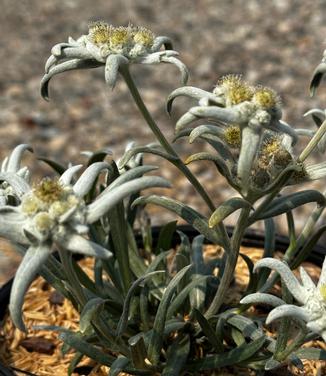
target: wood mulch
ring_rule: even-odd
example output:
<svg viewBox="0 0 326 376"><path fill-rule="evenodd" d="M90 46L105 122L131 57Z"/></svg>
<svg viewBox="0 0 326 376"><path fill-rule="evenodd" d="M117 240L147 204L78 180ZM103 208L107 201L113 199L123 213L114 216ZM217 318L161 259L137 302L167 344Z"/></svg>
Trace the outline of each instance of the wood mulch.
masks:
<svg viewBox="0 0 326 376"><path fill-rule="evenodd" d="M41 330L34 330L32 326L47 325L57 325L72 330L78 330L79 315L69 301L60 297L40 276L33 282L26 295L23 311L26 325L28 329L27 335L14 327L8 316L3 326L0 330L0 361L8 366L28 372L38 376L67 375L68 366L74 355L73 351L69 352L63 357L60 350L62 345L56 332ZM229 295L230 299L227 303L238 302L242 295L248 282L249 273L245 262L239 258L235 276L235 282ZM277 370L277 375L295 375L320 376L326 374L326 362L316 361L303 361L304 365L303 371L294 368ZM103 376L108 374L108 368L100 365L85 357L79 365L79 373L73 373L73 376L83 375L82 366L90 366L94 368L88 376ZM215 373L215 375L226 376L237 375L242 376L255 375L251 370L224 368ZM242 248L241 252L250 256L254 262L261 258L261 250L253 248ZM320 268L310 263L304 263L305 268L316 282L320 273ZM88 275L92 276L93 259L87 258L80 261L83 268ZM205 252L205 257L214 257L221 252L217 247L207 246ZM321 341L315 341L309 345L326 350L326 344ZM16 371L17 376L23 376L27 373Z"/></svg>

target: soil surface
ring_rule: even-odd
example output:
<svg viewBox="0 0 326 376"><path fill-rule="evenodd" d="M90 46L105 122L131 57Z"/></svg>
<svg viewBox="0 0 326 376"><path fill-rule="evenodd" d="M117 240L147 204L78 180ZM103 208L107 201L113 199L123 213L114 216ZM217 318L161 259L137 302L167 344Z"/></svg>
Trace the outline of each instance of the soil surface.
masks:
<svg viewBox="0 0 326 376"><path fill-rule="evenodd" d="M182 61L188 66L191 74L189 84L211 91L220 76L229 73L242 73L250 83L270 86L281 95L284 107L284 120L297 127L314 127L311 120L302 116L308 110L316 107L323 108L326 101L326 87L322 87L316 100L308 97L308 87L312 71L319 62L325 48L326 22L326 1L300 0L182 0L174 1L110 0L99 0L91 2L87 0L2 0L0 16L1 31L0 40L0 161L4 158L14 146L20 143L30 143L35 151L34 156L26 156L26 161L37 177L52 172L44 163L36 161L36 157L43 156L56 160L64 165L82 163L86 160L80 154L80 150L112 149L114 158L119 158L128 142L132 140L142 145L155 140L139 114L123 81L119 80L113 92L105 86L103 69L69 72L53 78L50 89L51 99L49 103L42 99L39 93L40 80L44 72L44 64L54 44L66 41L69 35L76 38L87 32L88 21L104 20L115 25L126 25L130 22L136 25L143 25L151 29L158 35L166 35L172 38ZM148 107L162 130L169 139L173 138L174 123L194 102L189 99L176 99L172 119L165 112L165 100L169 93L179 85L179 73L174 66L161 64L154 66L133 66L132 72ZM202 201L172 167L156 159L147 158L150 163L158 163L162 167L159 173L172 180L174 184L173 196L186 202L208 214ZM191 167L213 196L216 204L234 194L209 164L199 163ZM206 150L207 146L200 143L189 145L187 140L177 141L176 150L185 157L196 151ZM162 222L172 217L165 211L154 222ZM7 270L7 264L1 257L0 280L2 269ZM299 216L298 222L299 228L306 220Z"/></svg>

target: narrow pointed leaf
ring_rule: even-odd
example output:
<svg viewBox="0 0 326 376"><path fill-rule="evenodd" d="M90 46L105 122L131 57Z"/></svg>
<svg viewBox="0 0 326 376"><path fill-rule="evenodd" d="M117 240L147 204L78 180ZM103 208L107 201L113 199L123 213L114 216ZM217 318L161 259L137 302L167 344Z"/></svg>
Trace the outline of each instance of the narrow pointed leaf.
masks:
<svg viewBox="0 0 326 376"><path fill-rule="evenodd" d="M117 376L130 364L130 360L127 357L123 356L119 356L112 364L110 368L108 376Z"/></svg>
<svg viewBox="0 0 326 376"><path fill-rule="evenodd" d="M86 341L80 333L63 332L59 334L59 339L63 341L66 344L73 348L77 351L87 356L95 361L100 363L104 365L111 366L116 358L110 355L103 352L96 347Z"/></svg>
<svg viewBox="0 0 326 376"><path fill-rule="evenodd" d="M143 282L148 278L152 277L160 273L164 273L164 271L156 271L146 274L139 278L133 283L128 292L124 302L123 311L119 320L116 331L116 336L120 337L125 330L127 326L129 311L132 297L134 296L136 290L142 282Z"/></svg>
<svg viewBox="0 0 326 376"><path fill-rule="evenodd" d="M155 176L149 177L142 177L129 182L125 183L97 199L93 203L88 206L87 221L88 223L92 223L96 221L100 218L105 214L119 202L128 196L136 192L140 191L144 189L158 187L164 188L168 188L171 186L169 182L162 178Z"/></svg>
<svg viewBox="0 0 326 376"><path fill-rule="evenodd" d="M159 156L171 162L175 161L176 157L161 150L161 148L155 147L143 146L145 147L134 147L126 152L119 162L119 168L121 168L125 166L129 161L132 157L138 154L143 153L151 154Z"/></svg>
<svg viewBox="0 0 326 376"><path fill-rule="evenodd" d="M56 172L60 175L61 175L65 172L66 168L60 164L54 161L44 157L39 157L41 158L36 158L39 160L46 163L48 165Z"/></svg>
<svg viewBox="0 0 326 376"><path fill-rule="evenodd" d="M246 343L228 352L213 356L208 356L202 359L188 362L187 366L186 368L192 371L201 371L214 369L227 366L236 364L244 361L248 359L257 353L261 349L265 342L265 335L255 340L250 343Z"/></svg>
<svg viewBox="0 0 326 376"><path fill-rule="evenodd" d="M167 361L162 373L162 376L178 376L181 374L185 364L186 364L190 350L190 340L189 335L185 335L185 336L177 338L175 342L171 346L168 351L167 356Z"/></svg>
<svg viewBox="0 0 326 376"><path fill-rule="evenodd" d="M68 376L72 376L73 373L75 369L80 362L84 356L84 354L77 352L74 356L69 365L68 370Z"/></svg>
<svg viewBox="0 0 326 376"><path fill-rule="evenodd" d="M323 62L318 65L313 73L313 74L310 85L310 96L312 97L314 96L317 89L320 84L323 77L326 72L326 63L324 62Z"/></svg>
<svg viewBox="0 0 326 376"><path fill-rule="evenodd" d="M80 315L79 326L81 333L84 333L87 329L91 323L92 319L93 319L94 315L98 313L100 308L101 308L106 301L107 300L105 300L101 298L93 298L88 301L83 308L81 313Z"/></svg>
<svg viewBox="0 0 326 376"><path fill-rule="evenodd" d="M134 201L133 205L153 204L161 206L175 213L185 220L186 222L190 224L214 244L218 244L223 246L222 242L216 231L209 228L206 218L193 209L186 205L176 200L169 198L161 196L153 195L148 196L144 196L140 197Z"/></svg>
<svg viewBox="0 0 326 376"><path fill-rule="evenodd" d="M188 271L193 265L189 265L184 268L179 272L175 275L168 285L164 293L161 301L159 305L153 326L153 330L148 348L148 354L149 358L154 365L158 364L163 341L163 336L166 319L167 312L174 293L179 283Z"/></svg>
<svg viewBox="0 0 326 376"><path fill-rule="evenodd" d="M22 310L25 294L29 286L36 276L51 253L51 248L45 244L36 247L32 246L27 250L16 272L11 291L9 307L11 318L15 326L22 331L26 331L26 329L22 317Z"/></svg>
<svg viewBox="0 0 326 376"><path fill-rule="evenodd" d="M244 208L250 208L251 204L243 199L241 198L236 197L230 199L226 201L217 208L211 216L209 220L209 227L213 227L217 225L227 217L231 214L237 210Z"/></svg>
<svg viewBox="0 0 326 376"><path fill-rule="evenodd" d="M177 227L177 221L172 221L163 226L160 231L158 240L156 248L156 253L160 253L161 251L165 251L171 249L171 245L172 239Z"/></svg>
<svg viewBox="0 0 326 376"><path fill-rule="evenodd" d="M222 342L220 340L216 334L214 330L208 321L199 311L195 309L194 311L195 315L195 317L208 340L215 349L217 353L219 353L223 352L224 347Z"/></svg>
<svg viewBox="0 0 326 376"><path fill-rule="evenodd" d="M274 199L270 204L265 210L265 211L258 216L255 220L270 218L285 213L298 207L306 204L312 202L316 202L320 206L326 206L326 200L325 196L321 193L315 190L305 190L307 191L297 192L289 195Z"/></svg>

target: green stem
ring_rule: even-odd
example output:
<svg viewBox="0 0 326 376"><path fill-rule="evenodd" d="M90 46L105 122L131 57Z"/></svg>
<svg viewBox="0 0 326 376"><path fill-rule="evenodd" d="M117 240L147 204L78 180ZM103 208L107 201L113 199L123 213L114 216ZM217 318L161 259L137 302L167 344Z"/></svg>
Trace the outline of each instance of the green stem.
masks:
<svg viewBox="0 0 326 376"><path fill-rule="evenodd" d="M72 261L72 254L69 252L63 249L59 249L59 253L61 262L63 267L66 274L67 279L72 289L71 293L75 296L80 306L79 309L81 310L84 305L86 304L87 300L84 293L83 288L79 281L73 266Z"/></svg>
<svg viewBox="0 0 326 376"><path fill-rule="evenodd" d="M196 178L189 169L183 162L170 144L165 137L157 125L147 109L143 101L131 75L127 66L120 67L120 71L123 76L133 98L137 106L145 120L157 139L166 152L176 158L174 162L176 166L185 176L191 183L196 190L201 196L212 212L216 209L214 204L205 190Z"/></svg>
<svg viewBox="0 0 326 376"><path fill-rule="evenodd" d="M304 162L305 160L311 153L316 147L321 139L324 135L326 131L326 121L324 121L321 125L318 130L305 148L302 152L298 158L298 162Z"/></svg>
<svg viewBox="0 0 326 376"><path fill-rule="evenodd" d="M248 217L250 212L250 208L245 208L241 210L231 241L231 246L229 251L227 257L225 268L218 289L212 302L205 314L205 316L207 319L211 317L217 313L223 302L226 294L232 281L238 258L241 244L245 230L246 230L248 221Z"/></svg>
<svg viewBox="0 0 326 376"><path fill-rule="evenodd" d="M131 75L128 66L122 65L120 68L120 72L124 79L137 106L142 115L153 133L165 151L174 157L173 163L183 174L188 180L203 199L212 213L215 209L215 206L208 194L201 184L185 164L165 137L155 122L143 101ZM229 239L224 225L221 222L217 227L220 234L223 245L226 249L229 249Z"/></svg>

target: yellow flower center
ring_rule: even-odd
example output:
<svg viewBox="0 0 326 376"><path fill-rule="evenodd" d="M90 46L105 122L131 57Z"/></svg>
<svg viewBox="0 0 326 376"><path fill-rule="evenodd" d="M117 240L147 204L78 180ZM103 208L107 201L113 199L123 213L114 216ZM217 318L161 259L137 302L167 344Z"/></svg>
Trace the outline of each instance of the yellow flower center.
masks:
<svg viewBox="0 0 326 376"><path fill-rule="evenodd" d="M224 135L223 135L226 142L229 146L235 148L239 148L241 145L241 130L239 126L237 125L229 125L224 131Z"/></svg>
<svg viewBox="0 0 326 376"><path fill-rule="evenodd" d="M255 92L253 96L253 100L257 105L263 109L268 110L273 109L279 105L280 103L280 99L279 97L274 90L271 89L266 87L260 87L255 90Z"/></svg>
<svg viewBox="0 0 326 376"><path fill-rule="evenodd" d="M320 286L319 290L322 297L326 302L326 284L324 284Z"/></svg>
<svg viewBox="0 0 326 376"><path fill-rule="evenodd" d="M110 40L111 30L111 26L104 22L95 22L89 25L89 32L91 39L94 44L100 44L98 45L104 44L108 44Z"/></svg>
<svg viewBox="0 0 326 376"><path fill-rule="evenodd" d="M61 198L64 193L64 188L61 183L57 180L53 180L48 178L44 178L39 184L35 186L33 192L36 197L40 200L45 203L52 203L56 201L61 199Z"/></svg>
<svg viewBox="0 0 326 376"><path fill-rule="evenodd" d="M148 48L152 47L154 40L155 37L153 33L149 29L142 27L135 32L134 37L135 38L133 38L135 42L143 45Z"/></svg>
<svg viewBox="0 0 326 376"><path fill-rule="evenodd" d="M218 85L225 89L226 93L227 104L231 105L235 105L252 99L254 91L252 87L246 82L242 80L242 75L231 75L233 74L224 76L218 81Z"/></svg>
<svg viewBox="0 0 326 376"><path fill-rule="evenodd" d="M37 229L42 232L46 232L52 229L55 224L54 220L51 218L47 212L38 212L34 218L34 222Z"/></svg>
<svg viewBox="0 0 326 376"><path fill-rule="evenodd" d="M275 137L272 137L265 141L262 147L262 154L270 156L272 156L281 149L281 142L279 138Z"/></svg>

